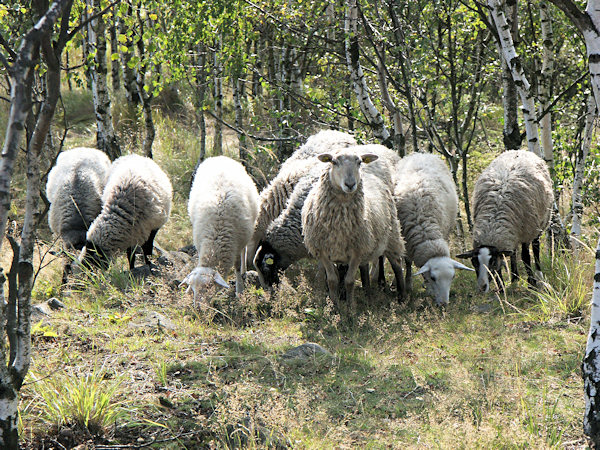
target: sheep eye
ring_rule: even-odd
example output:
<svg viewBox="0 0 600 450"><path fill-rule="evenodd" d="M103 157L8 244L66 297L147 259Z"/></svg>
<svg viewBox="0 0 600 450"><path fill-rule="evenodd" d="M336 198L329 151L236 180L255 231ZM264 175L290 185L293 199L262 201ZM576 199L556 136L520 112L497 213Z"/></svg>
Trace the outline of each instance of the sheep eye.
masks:
<svg viewBox="0 0 600 450"><path fill-rule="evenodd" d="M436 280L437 279L433 276L430 276L431 281L435 282Z"/></svg>

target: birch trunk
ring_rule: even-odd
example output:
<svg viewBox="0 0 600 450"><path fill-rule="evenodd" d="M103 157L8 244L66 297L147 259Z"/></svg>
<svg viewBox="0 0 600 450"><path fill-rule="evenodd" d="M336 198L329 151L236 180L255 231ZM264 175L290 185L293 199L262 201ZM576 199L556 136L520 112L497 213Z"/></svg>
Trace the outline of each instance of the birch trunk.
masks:
<svg viewBox="0 0 600 450"><path fill-rule="evenodd" d="M108 90L107 77L108 71L106 57L106 29L104 19L101 15L88 23L88 40L94 54L94 68L90 71L97 128L97 148L105 152L113 161L121 155L121 150L115 134L112 122L111 102ZM95 13L101 10L100 0L86 0L87 8Z"/></svg>
<svg viewBox="0 0 600 450"><path fill-rule="evenodd" d="M510 27L507 22L502 7L501 0L488 0L488 5L494 22L499 35L502 49L502 56L510 68L512 77L515 84L523 105L522 109L524 119L529 150L533 152L538 156L542 156L540 151L536 111L532 90L530 85L526 77L519 57L516 52L510 31Z"/></svg>
<svg viewBox="0 0 600 450"><path fill-rule="evenodd" d="M519 128L517 111L518 105L517 90L511 74L511 71L505 59L501 57L501 75L503 91L502 101L503 105L504 124L503 129L503 142L506 150L518 150L521 146L522 140ZM508 0L506 3L506 14L515 46L518 35L518 17L517 13L516 0ZM502 53L502 49L499 44L499 53Z"/></svg>
<svg viewBox="0 0 600 450"><path fill-rule="evenodd" d="M393 146L392 137L385 124L382 116L371 99L371 96L359 58L360 53L357 32L357 24L358 10L356 0L347 0L347 6L345 22L345 51L347 64L360 108L373 132L376 138L380 140L383 145L392 148Z"/></svg>
<svg viewBox="0 0 600 450"><path fill-rule="evenodd" d="M144 121L144 127L145 131L142 146L142 150L145 156L152 158L153 156L152 147L155 136L155 129L154 125L151 105L152 97L151 91L146 91L145 87L145 77L148 66L146 61L151 60L152 55L147 55L143 38L138 40L136 44L137 47L139 60L143 62L136 74L136 85L139 98L141 102ZM138 25L141 35L144 36L144 21L138 8L137 15Z"/></svg>
<svg viewBox="0 0 600 450"><path fill-rule="evenodd" d="M217 118L214 125L213 144L213 151L214 155L221 155L223 148L223 128L221 120L223 116L223 96L222 87L223 65L221 61L221 54L222 42L219 36L214 54L214 66L213 64L214 74L213 80L214 86L214 103L215 115Z"/></svg>
<svg viewBox="0 0 600 450"><path fill-rule="evenodd" d="M551 86L554 69L554 38L551 18L547 2L545 0L541 0L539 5L543 51L543 59L540 79L538 81L538 90L541 103L541 110L545 112L551 100ZM553 145L551 112L547 112L540 120L540 135L544 158L552 174L554 170Z"/></svg>
<svg viewBox="0 0 600 450"><path fill-rule="evenodd" d="M246 136L244 133L242 100L243 92L243 81L240 77L236 77L233 81L233 96L235 115L235 125L238 130L239 157L243 165L248 169L248 153L246 140Z"/></svg>
<svg viewBox="0 0 600 450"><path fill-rule="evenodd" d="M579 237L581 234L581 220L583 212L583 207L581 195L581 190L583 185L585 169L585 164L591 145L594 128L594 124L596 116L596 106L593 98L591 95L587 101L587 111L582 141L581 146L577 154L575 171L573 183L572 196L572 214L571 243L573 248L579 247Z"/></svg>
<svg viewBox="0 0 600 450"><path fill-rule="evenodd" d="M120 70L118 57L117 59L113 59L113 55L119 55L119 49L120 45L118 41L118 26L117 24L119 19L116 16L116 10L114 6L112 9L111 21L109 29L110 42L111 58L111 80L113 95L119 90L120 86Z"/></svg>

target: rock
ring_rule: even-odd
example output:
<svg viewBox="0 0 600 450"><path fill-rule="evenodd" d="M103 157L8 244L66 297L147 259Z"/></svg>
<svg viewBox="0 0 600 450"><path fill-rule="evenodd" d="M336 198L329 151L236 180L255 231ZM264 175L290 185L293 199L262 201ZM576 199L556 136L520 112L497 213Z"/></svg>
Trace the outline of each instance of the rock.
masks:
<svg viewBox="0 0 600 450"><path fill-rule="evenodd" d="M258 274L258 272L254 270L248 270L247 272L243 274L243 278L246 285L251 285L255 287L256 288L260 288L261 286Z"/></svg>
<svg viewBox="0 0 600 450"><path fill-rule="evenodd" d="M150 266L146 264L142 266L136 267L131 270L131 274L133 276L131 277L144 279L152 275L152 270Z"/></svg>
<svg viewBox="0 0 600 450"><path fill-rule="evenodd" d="M58 298L54 297L52 298L51 298L46 302L51 309L55 311L65 308L65 304L61 302Z"/></svg>
<svg viewBox="0 0 600 450"><path fill-rule="evenodd" d="M329 356L332 354L330 352L321 346L315 343L306 343L299 346L293 348L284 353L281 357L287 360L292 360L297 359L304 360L318 356Z"/></svg>
<svg viewBox="0 0 600 450"><path fill-rule="evenodd" d="M197 253L197 251L194 245L189 245L179 249L179 252L182 252L187 254L192 257L196 255Z"/></svg>
<svg viewBox="0 0 600 450"><path fill-rule="evenodd" d="M54 297L45 302L34 305L32 305L31 310L31 318L34 320L39 320L51 316L53 312L62 309L66 307L61 301Z"/></svg>
<svg viewBox="0 0 600 450"><path fill-rule="evenodd" d="M176 326L172 321L163 315L155 311L151 311L143 318L141 322L135 323L131 323L130 326L136 328L160 329L171 330L169 331L175 330Z"/></svg>
<svg viewBox="0 0 600 450"><path fill-rule="evenodd" d="M170 251L165 253L157 259L157 263L160 265L172 267L173 266L185 266L191 261L192 257L188 253L181 251Z"/></svg>

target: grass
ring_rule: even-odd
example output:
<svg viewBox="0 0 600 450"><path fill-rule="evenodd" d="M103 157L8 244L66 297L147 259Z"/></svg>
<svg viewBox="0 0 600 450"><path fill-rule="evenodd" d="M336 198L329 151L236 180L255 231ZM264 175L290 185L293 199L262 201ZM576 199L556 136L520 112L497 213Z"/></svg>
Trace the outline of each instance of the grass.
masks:
<svg viewBox="0 0 600 450"><path fill-rule="evenodd" d="M273 293L250 287L239 299L222 292L210 294L207 304L194 309L191 296L177 286L191 265L159 266L158 274L143 280L130 276L124 256L116 259L107 271L82 274L61 290L61 261L57 258L40 271L34 292L35 303L56 295L67 307L35 324L33 368L21 392L21 427L26 448L71 447L81 443L146 446L153 448L263 448L288 446L298 448L542 448L584 445L582 433L583 395L579 367L585 345L591 288L593 255L583 249L576 257L566 252L543 258L544 285L540 290L530 290L523 280L508 286L503 297L476 293L474 275L460 270L453 285L449 306L441 310L426 296L419 277L413 279L414 298L399 305L391 292L374 291L369 298L357 287L358 317L352 323L335 312L311 262L298 263ZM175 186L174 208L169 224L158 233L157 242L168 251L192 243L186 208L189 180L198 156L195 130L179 124L176 119L157 113L156 161L168 172ZM289 349L306 342L317 342L332 353L303 363L288 362L280 356ZM114 113L120 127L136 128L125 110ZM158 313L171 321L171 326L152 325L147 317ZM69 142L91 139L83 127ZM235 141L229 136L228 149L235 150ZM269 174L269 166L259 170Z"/></svg>

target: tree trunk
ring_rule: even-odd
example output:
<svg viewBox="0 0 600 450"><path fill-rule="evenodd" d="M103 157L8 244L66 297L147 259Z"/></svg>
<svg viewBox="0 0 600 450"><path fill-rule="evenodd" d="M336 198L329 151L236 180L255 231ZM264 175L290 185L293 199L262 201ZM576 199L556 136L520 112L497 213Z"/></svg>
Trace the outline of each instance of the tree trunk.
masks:
<svg viewBox="0 0 600 450"><path fill-rule="evenodd" d="M121 149L115 134L112 122L111 103L108 90L107 77L107 73L105 24L103 16L99 16L93 20L88 25L88 40L94 54L94 67L90 72L91 76L92 88L97 128L97 148L105 152L112 161L121 156ZM99 12L101 8L100 0L86 0L87 7L95 13Z"/></svg>
<svg viewBox="0 0 600 450"><path fill-rule="evenodd" d="M235 113L235 122L236 128L240 131L238 132L239 152L239 157L243 165L248 169L249 166L247 145L246 140L246 136L244 132L242 99L243 93L243 85L244 81L239 76L232 79L233 87L233 97Z"/></svg>
<svg viewBox="0 0 600 450"><path fill-rule="evenodd" d="M510 27L507 22L502 7L501 0L487 0L495 26L498 32L502 49L502 56L510 68L512 77L522 101L523 106L522 110L524 119L529 150L535 153L536 155L541 156L539 141L536 111L532 90L530 85L526 77L519 57L516 52L510 31Z"/></svg>
<svg viewBox="0 0 600 450"><path fill-rule="evenodd" d="M111 80L113 95L117 93L120 88L120 81L119 52L120 45L118 41L118 25L117 23L119 19L116 16L116 8L113 7L109 30L111 57Z"/></svg>
<svg viewBox="0 0 600 450"><path fill-rule="evenodd" d="M551 90L554 67L554 38L550 13L546 0L541 0L539 6L540 11L541 31L543 50L543 59L541 73L538 82L538 90L541 103L541 110L544 111L548 108L551 100ZM540 135L544 158L551 173L554 173L553 143L552 134L552 122L551 113L547 112L540 120Z"/></svg>
<svg viewBox="0 0 600 450"><path fill-rule="evenodd" d="M382 144L390 148L393 148L393 140L385 124L382 116L372 101L371 96L359 58L360 53L357 30L357 23L358 11L356 0L347 0L347 8L345 22L345 51L347 64L360 108L373 132L376 138L380 140Z"/></svg>
<svg viewBox="0 0 600 450"><path fill-rule="evenodd" d="M503 142L506 150L518 150L521 146L522 140L519 128L517 108L518 108L517 90L511 74L511 71L505 59L501 56L501 65L503 94L502 98L504 119L503 134ZM518 37L518 17L517 13L516 0L508 0L506 4L507 20L509 24L513 41L515 45ZM498 42L499 53L502 54L502 48Z"/></svg>
<svg viewBox="0 0 600 450"><path fill-rule="evenodd" d="M153 156L152 147L155 136L155 129L154 125L151 104L153 94L145 89L145 76L147 69L146 62L143 62L136 74L136 84L138 95L142 105L145 132L142 147L143 154L147 157L152 158ZM141 62L150 59L151 55L147 55L143 39L138 39L137 44L138 56ZM140 33L143 37L144 31L144 23L138 9L137 16Z"/></svg>
<svg viewBox="0 0 600 450"><path fill-rule="evenodd" d="M213 74L214 92L214 106L216 119L214 124L213 145L213 151L214 155L221 155L223 150L223 128L222 124L223 112L223 96L222 87L223 65L221 59L222 38L219 36L214 54Z"/></svg>

